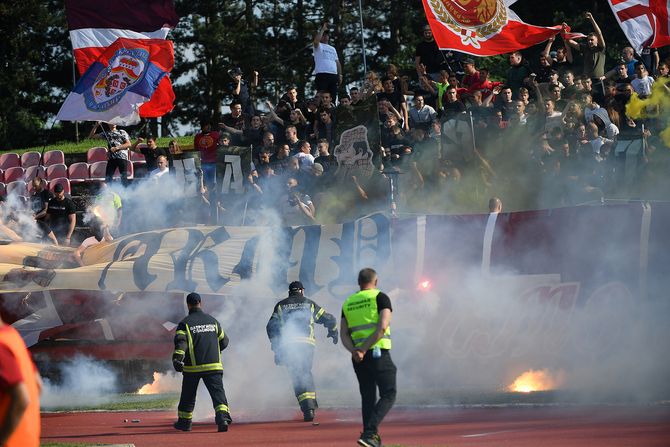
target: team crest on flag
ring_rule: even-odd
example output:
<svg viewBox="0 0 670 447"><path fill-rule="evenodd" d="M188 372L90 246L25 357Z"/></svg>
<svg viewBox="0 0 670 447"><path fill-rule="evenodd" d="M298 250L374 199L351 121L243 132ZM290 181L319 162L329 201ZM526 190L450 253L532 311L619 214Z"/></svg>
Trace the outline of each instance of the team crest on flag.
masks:
<svg viewBox="0 0 670 447"><path fill-rule="evenodd" d="M508 21L506 4L504 0L428 0L428 4L434 15L448 29L461 38L462 45L469 45L477 49L481 47L480 42L486 40L492 35L499 33Z"/></svg>
<svg viewBox="0 0 670 447"><path fill-rule="evenodd" d="M97 77L94 84L90 90L84 91L85 105L89 110L98 112L106 110L118 103L123 97L126 92L144 76L149 58L149 52L143 49L135 48L136 49L119 48L110 60L106 68L101 71Z"/></svg>

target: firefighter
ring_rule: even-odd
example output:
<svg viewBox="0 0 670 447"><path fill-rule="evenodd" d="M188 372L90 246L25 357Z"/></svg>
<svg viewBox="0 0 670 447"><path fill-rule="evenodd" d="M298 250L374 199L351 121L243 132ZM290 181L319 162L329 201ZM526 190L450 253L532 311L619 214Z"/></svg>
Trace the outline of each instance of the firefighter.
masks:
<svg viewBox="0 0 670 447"><path fill-rule="evenodd" d="M276 365L285 365L291 376L296 397L303 414L303 421L308 422L313 421L317 404L314 382L311 370L316 342L314 334L314 323L323 324L328 330L327 337L332 338L334 344L337 344L338 338L337 322L334 316L328 313L313 301L304 296L304 288L301 282L295 281L289 285L289 296L276 304L266 327Z"/></svg>
<svg viewBox="0 0 670 447"><path fill-rule="evenodd" d="M201 306L201 296L196 293L190 293L186 298L189 315L182 320L177 327L174 341L175 347L172 359L175 370L183 373L183 379L180 400L178 406L178 419L174 426L178 430L191 431L192 416L195 405L198 384L201 378L206 386L212 400L215 412L215 420L219 432L226 432L230 423L232 422L223 385L223 368L221 358L221 351L227 347L229 340L219 322L213 317L203 312Z"/></svg>
<svg viewBox="0 0 670 447"><path fill-rule="evenodd" d="M397 369L391 358L390 351L392 346L390 331L392 308L390 298L377 288L377 273L372 268L364 268L359 272L358 281L360 290L347 298L343 305L340 331L343 344L351 354L353 367L359 383L362 405L363 432L358 440L358 444L365 447L380 447L382 443L378 431L378 427L395 402L396 394L396 377ZM377 400L377 389L379 389L379 400Z"/></svg>

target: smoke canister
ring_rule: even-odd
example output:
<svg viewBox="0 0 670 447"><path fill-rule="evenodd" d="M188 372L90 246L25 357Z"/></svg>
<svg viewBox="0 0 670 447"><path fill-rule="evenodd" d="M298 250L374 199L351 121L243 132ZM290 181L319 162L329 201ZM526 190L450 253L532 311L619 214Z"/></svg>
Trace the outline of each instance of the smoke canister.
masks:
<svg viewBox="0 0 670 447"><path fill-rule="evenodd" d="M380 358L381 356L381 350L379 346L375 346L373 349L372 353L372 357L375 358Z"/></svg>

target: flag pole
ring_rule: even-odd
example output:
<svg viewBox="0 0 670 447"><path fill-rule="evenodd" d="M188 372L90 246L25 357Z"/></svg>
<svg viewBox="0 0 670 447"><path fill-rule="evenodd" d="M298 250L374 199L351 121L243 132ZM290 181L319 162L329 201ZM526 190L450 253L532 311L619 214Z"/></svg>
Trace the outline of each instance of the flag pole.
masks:
<svg viewBox="0 0 670 447"><path fill-rule="evenodd" d="M362 49L361 47L362 53L362 57L364 72L364 76L368 75L367 74L366 53L366 47L364 33L363 17L362 6L362 1L358 0L359 14L360 27L361 37Z"/></svg>
<svg viewBox="0 0 670 447"><path fill-rule="evenodd" d="M72 54L72 75L73 87L76 86L76 73L75 66L74 51ZM79 143L80 140L79 129L78 121L75 121L75 135L76 143Z"/></svg>

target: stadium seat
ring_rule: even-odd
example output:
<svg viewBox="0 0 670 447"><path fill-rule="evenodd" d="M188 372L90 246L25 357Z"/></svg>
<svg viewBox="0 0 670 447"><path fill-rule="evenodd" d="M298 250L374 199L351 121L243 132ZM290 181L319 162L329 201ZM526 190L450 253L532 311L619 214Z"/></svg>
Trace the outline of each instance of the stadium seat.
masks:
<svg viewBox="0 0 670 447"><path fill-rule="evenodd" d="M8 184L15 181L19 180L23 180L25 172L25 169L21 167L12 167L5 170L4 177L4 182Z"/></svg>
<svg viewBox="0 0 670 447"><path fill-rule="evenodd" d="M26 183L22 180L17 180L19 181L14 181L6 184L7 196L11 195L15 195L21 197L28 197L27 187Z"/></svg>
<svg viewBox="0 0 670 447"><path fill-rule="evenodd" d="M0 182L4 183L4 170L2 169L0 169Z"/></svg>
<svg viewBox="0 0 670 447"><path fill-rule="evenodd" d="M68 170L65 164L55 164L47 167L46 172L46 178L50 181L59 178L67 178L67 174Z"/></svg>
<svg viewBox="0 0 670 447"><path fill-rule="evenodd" d="M0 169L5 170L12 167L21 167L20 159L19 155L15 153L2 153L0 156Z"/></svg>
<svg viewBox="0 0 670 447"><path fill-rule="evenodd" d="M31 166L25 169L24 180L28 182L32 181L35 177L39 177L45 179L47 179L46 170L43 166L38 165L34 166Z"/></svg>
<svg viewBox="0 0 670 447"><path fill-rule="evenodd" d="M64 153L59 150L51 150L44 153L43 165L46 167L58 164L64 164L65 160Z"/></svg>
<svg viewBox="0 0 670 447"><path fill-rule="evenodd" d="M105 181L105 175L107 164L107 160L95 162L89 165L89 179L93 181Z"/></svg>
<svg viewBox="0 0 670 447"><path fill-rule="evenodd" d="M57 178L51 181L50 181L48 186L50 190L53 194L55 186L59 184L63 185L64 191L68 197L71 193L71 187L69 179L62 177L61 178Z"/></svg>
<svg viewBox="0 0 670 447"><path fill-rule="evenodd" d="M87 163L91 164L102 161L107 161L108 158L107 153L107 148L101 147L95 147L87 150Z"/></svg>
<svg viewBox="0 0 670 447"><path fill-rule="evenodd" d="M30 151L22 154L20 158L21 166L26 169L29 167L40 165L41 155L39 152L34 151Z"/></svg>
<svg viewBox="0 0 670 447"><path fill-rule="evenodd" d="M4 182L0 182L0 197L6 197L7 193L6 188L6 186Z"/></svg>
<svg viewBox="0 0 670 447"><path fill-rule="evenodd" d="M129 162L130 161L126 160L127 174L128 179L131 180L134 178L134 174L133 163ZM118 169L114 172L113 177L114 180L119 180L120 178L120 174Z"/></svg>
<svg viewBox="0 0 670 447"><path fill-rule="evenodd" d="M145 155L139 152L136 152L129 150L130 160L131 162L136 163L146 163Z"/></svg>
<svg viewBox="0 0 670 447"><path fill-rule="evenodd" d="M80 183L89 180L89 167L88 163L84 162L79 162L71 164L68 168L68 176L67 176L71 183Z"/></svg>

